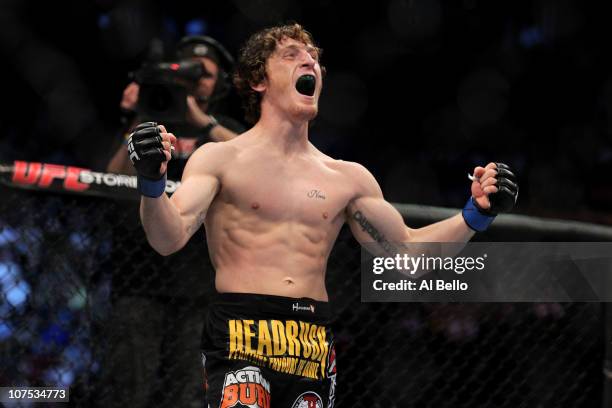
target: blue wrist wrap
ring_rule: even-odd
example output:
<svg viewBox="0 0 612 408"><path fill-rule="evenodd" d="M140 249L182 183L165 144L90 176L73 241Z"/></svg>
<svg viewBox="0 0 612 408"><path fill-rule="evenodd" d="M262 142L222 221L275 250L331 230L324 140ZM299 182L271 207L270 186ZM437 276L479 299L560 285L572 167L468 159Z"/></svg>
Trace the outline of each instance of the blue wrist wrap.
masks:
<svg viewBox="0 0 612 408"><path fill-rule="evenodd" d="M138 175L137 180L137 187L140 193L146 197L155 198L159 197L165 192L167 175L165 173L162 178L158 180L154 180L148 179Z"/></svg>
<svg viewBox="0 0 612 408"><path fill-rule="evenodd" d="M475 231L482 232L486 230L496 217L492 215L486 215L481 213L475 203L471 196L463 209L462 214L464 220L469 227Z"/></svg>

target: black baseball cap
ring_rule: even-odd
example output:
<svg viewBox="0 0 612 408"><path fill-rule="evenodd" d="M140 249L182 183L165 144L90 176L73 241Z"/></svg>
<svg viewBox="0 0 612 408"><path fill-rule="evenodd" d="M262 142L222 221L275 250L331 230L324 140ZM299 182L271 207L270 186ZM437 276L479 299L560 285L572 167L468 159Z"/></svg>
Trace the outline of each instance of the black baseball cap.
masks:
<svg viewBox="0 0 612 408"><path fill-rule="evenodd" d="M230 73L233 68L234 62L233 57L229 53L219 42L208 36L194 35L182 37L176 47L176 54L177 58L182 59L201 57L209 58L212 60L225 71Z"/></svg>

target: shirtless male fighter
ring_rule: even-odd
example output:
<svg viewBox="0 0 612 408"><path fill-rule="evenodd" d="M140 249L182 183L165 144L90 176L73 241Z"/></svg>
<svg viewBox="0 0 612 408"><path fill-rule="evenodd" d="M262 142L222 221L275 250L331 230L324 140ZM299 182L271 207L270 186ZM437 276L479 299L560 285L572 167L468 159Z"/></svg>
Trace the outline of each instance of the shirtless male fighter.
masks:
<svg viewBox="0 0 612 408"><path fill-rule="evenodd" d="M376 242L385 250L387 243L422 242L467 242L476 232L485 230L497 213L510 210L514 206L518 190L513 175L506 165L492 163L474 170L470 199L461 214L417 230L407 227L398 211L386 201L374 177L361 165L331 158L315 148L308 140L309 121L316 117L323 82L318 50L309 34L298 23L266 29L253 35L242 49L234 82L246 101L247 117L256 122L249 131L230 141L203 145L191 156L184 171L181 185L170 199L164 192L166 168L175 136L160 125L145 123L138 126L129 141L128 150L138 173L139 189L142 195L140 214L149 243L161 254L170 254L180 249L204 222L211 257L216 271L216 287L219 295L210 308L202 341L207 379L207 399L210 407L332 407L334 403L336 372L332 335L326 324L329 318L325 277L328 256L343 224L347 222L356 239L362 244Z"/></svg>

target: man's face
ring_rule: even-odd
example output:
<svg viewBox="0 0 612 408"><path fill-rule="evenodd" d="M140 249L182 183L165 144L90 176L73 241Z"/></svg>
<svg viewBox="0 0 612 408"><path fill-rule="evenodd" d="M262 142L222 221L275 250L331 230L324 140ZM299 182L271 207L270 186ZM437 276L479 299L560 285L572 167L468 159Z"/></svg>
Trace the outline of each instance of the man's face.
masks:
<svg viewBox="0 0 612 408"><path fill-rule="evenodd" d="M318 111L318 101L322 87L322 77L316 48L309 44L305 44L290 38L285 38L277 44L275 50L268 59L266 63L267 78L264 82L263 98L281 110L286 112L294 119L308 121L314 119ZM300 86L308 82L312 85L314 79L314 86ZM311 78L304 82L308 75Z"/></svg>
<svg viewBox="0 0 612 408"><path fill-rule="evenodd" d="M201 62L204 68L207 73L199 79L195 94L194 96L199 97L204 97L207 99L211 97L215 88L218 77L219 70L218 66L214 61L209 58L203 57L199 57L194 59Z"/></svg>

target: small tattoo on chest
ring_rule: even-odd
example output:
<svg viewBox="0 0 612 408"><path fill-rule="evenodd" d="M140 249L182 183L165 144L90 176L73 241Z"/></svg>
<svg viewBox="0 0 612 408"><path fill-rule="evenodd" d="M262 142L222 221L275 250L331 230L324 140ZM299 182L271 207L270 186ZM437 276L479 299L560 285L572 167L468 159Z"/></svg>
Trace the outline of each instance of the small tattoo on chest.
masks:
<svg viewBox="0 0 612 408"><path fill-rule="evenodd" d="M321 190L313 189L308 192L307 195L309 198L313 198L325 200L326 198L325 194Z"/></svg>

